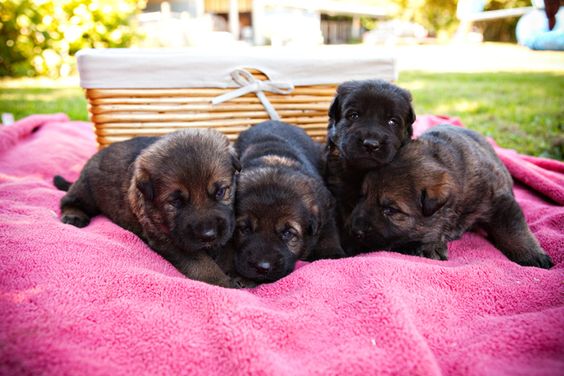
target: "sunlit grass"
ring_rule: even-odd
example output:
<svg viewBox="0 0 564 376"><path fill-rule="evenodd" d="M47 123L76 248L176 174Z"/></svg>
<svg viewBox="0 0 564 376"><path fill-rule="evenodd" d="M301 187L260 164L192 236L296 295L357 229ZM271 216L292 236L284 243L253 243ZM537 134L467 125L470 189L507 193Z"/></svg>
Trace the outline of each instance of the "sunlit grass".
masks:
<svg viewBox="0 0 564 376"><path fill-rule="evenodd" d="M28 78L22 79L6 79L0 80L0 112L11 112L17 120L32 114L45 114L63 112L69 115L70 118L76 120L88 120L87 106L83 91L78 85L78 80L74 78L55 80L43 78L32 79Z"/></svg>
<svg viewBox="0 0 564 376"><path fill-rule="evenodd" d="M433 114L455 116L459 117L465 125L495 139L498 144L504 147L515 149L522 153L560 159L564 158L564 73L549 72L543 73L496 73L451 73L445 74L414 72L401 72L398 83L412 92L417 114ZM86 101L75 77L67 80L31 79L10 79L0 80L0 112L11 112L18 119L34 113L48 113L65 112L74 120L88 120Z"/></svg>
<svg viewBox="0 0 564 376"><path fill-rule="evenodd" d="M402 72L398 83L412 91L417 114L439 114L459 117L465 125L495 139L498 144L504 147L515 149L522 153L560 159L564 157L564 73L549 72L545 73L508 73L504 72L480 73L455 73L443 74L412 72Z"/></svg>

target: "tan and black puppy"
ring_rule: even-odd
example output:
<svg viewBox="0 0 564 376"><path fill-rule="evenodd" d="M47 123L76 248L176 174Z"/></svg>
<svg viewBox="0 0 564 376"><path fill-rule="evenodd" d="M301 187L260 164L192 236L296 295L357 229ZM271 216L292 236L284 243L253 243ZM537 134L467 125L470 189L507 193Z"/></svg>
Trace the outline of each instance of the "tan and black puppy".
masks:
<svg viewBox="0 0 564 376"><path fill-rule="evenodd" d="M412 98L409 92L397 86L382 80L348 81L339 86L333 102L329 110L328 138L326 153L327 162L324 177L337 202L338 223L341 230L351 213L359 198L362 181L367 170L377 168L390 162L401 147L410 141L413 133L412 125L415 120L415 114L411 104ZM344 239L347 234L342 234Z"/></svg>
<svg viewBox="0 0 564 376"><path fill-rule="evenodd" d="M238 179L236 201L237 230L234 237L236 246L235 267L238 273L247 278L261 282L274 281L283 277L292 271L297 260L314 260L324 258L338 258L344 256L339 240L334 219L334 202L330 193L324 185L320 172L323 164L322 146L317 144L300 128L276 121L269 121L257 125L241 133L235 145L236 150L241 158L242 169Z"/></svg>
<svg viewBox="0 0 564 376"><path fill-rule="evenodd" d="M347 226L354 240L347 246L352 253L382 249L388 249L443 260L447 258L447 242L460 238L463 233L478 225L485 230L495 246L513 261L521 265L550 268L553 264L549 256L544 252L526 224L523 214L513 195L511 176L484 137L473 131L448 125L440 125L426 132L418 139L403 147L391 163L366 175L362 188L362 198L354 210Z"/></svg>
<svg viewBox="0 0 564 376"><path fill-rule="evenodd" d="M103 214L117 224L141 237L150 247L169 261L180 271L189 278L227 287L236 287L235 283L223 273L208 253L226 244L231 237L235 226L233 207L236 171L241 169L235 152L224 135L213 130L183 130L161 137L141 137L113 144L94 155L86 164L78 180L71 185L59 175L54 178L56 187L69 192L61 199L62 222L81 227L87 226L93 216Z"/></svg>

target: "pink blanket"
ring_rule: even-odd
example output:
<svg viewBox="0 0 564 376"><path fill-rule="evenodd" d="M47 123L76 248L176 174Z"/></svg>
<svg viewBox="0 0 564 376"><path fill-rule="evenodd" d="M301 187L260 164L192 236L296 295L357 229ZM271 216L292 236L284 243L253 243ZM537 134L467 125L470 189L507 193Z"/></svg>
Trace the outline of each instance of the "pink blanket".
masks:
<svg viewBox="0 0 564 376"><path fill-rule="evenodd" d="M470 232L449 245L450 261L444 262L385 252L377 252L352 258L304 263L293 273L278 282L247 290L228 290L187 279L133 235L99 216L83 230L59 222L58 200L64 195L50 183L55 173L75 180L86 159L97 150L90 123L70 122L64 115L30 117L0 131L0 374L87 375L195 374L310 375L434 374L564 375L564 163L523 156L509 150L497 149L516 180L515 193L536 236L557 265L551 270L523 267L509 261L482 236ZM415 125L418 131L449 119L422 116Z"/></svg>

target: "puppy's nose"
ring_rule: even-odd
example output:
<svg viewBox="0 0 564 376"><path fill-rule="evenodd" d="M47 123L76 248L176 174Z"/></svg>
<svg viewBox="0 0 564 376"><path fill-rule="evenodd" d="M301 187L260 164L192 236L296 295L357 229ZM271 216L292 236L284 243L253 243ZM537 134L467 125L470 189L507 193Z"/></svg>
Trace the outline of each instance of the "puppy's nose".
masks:
<svg viewBox="0 0 564 376"><path fill-rule="evenodd" d="M362 230L358 229L352 231L354 237L359 240L364 238L365 234L366 233Z"/></svg>
<svg viewBox="0 0 564 376"><path fill-rule="evenodd" d="M372 139L364 139L362 143L365 149L370 152L380 149L381 145L381 144L378 140Z"/></svg>
<svg viewBox="0 0 564 376"><path fill-rule="evenodd" d="M262 260L253 265L252 265L259 274L266 274L270 272L272 268L270 262L263 260Z"/></svg>
<svg viewBox="0 0 564 376"><path fill-rule="evenodd" d="M200 240L204 241L205 242L210 242L216 239L217 237L217 230L211 227L209 228L205 228L200 232L199 236Z"/></svg>
<svg viewBox="0 0 564 376"><path fill-rule="evenodd" d="M372 230L372 227L370 223L365 217L354 218L351 228L351 233L356 239L360 240L366 237L368 233Z"/></svg>

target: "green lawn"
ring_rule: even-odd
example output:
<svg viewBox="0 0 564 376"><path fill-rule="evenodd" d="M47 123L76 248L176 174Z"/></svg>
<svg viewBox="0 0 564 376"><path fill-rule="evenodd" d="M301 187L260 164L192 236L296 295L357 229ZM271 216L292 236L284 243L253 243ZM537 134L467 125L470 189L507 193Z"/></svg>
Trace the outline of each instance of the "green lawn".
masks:
<svg viewBox="0 0 564 376"><path fill-rule="evenodd" d="M401 72L398 84L412 91L417 114L439 114L459 117L465 125L495 139L501 146L515 149L522 153L564 160L564 73L456 73L442 74L422 72ZM65 112L74 120L87 120L86 102L81 89L72 82L28 79L22 80L0 80L0 112L12 112L17 119L35 113L46 113Z"/></svg>
<svg viewBox="0 0 564 376"><path fill-rule="evenodd" d="M414 99L416 113L456 116L469 128L476 130L485 135L493 137L500 146L515 149L522 153L559 159L564 159L564 73L535 73L531 72L521 73L494 72L490 73L459 73L445 74L410 72L400 74L399 84L412 92Z"/></svg>
<svg viewBox="0 0 564 376"><path fill-rule="evenodd" d="M32 114L65 112L72 120L88 120L87 103L82 90L75 81L63 80L56 81L47 79L39 78L41 79L6 79L0 80L0 112L12 112L17 120Z"/></svg>

